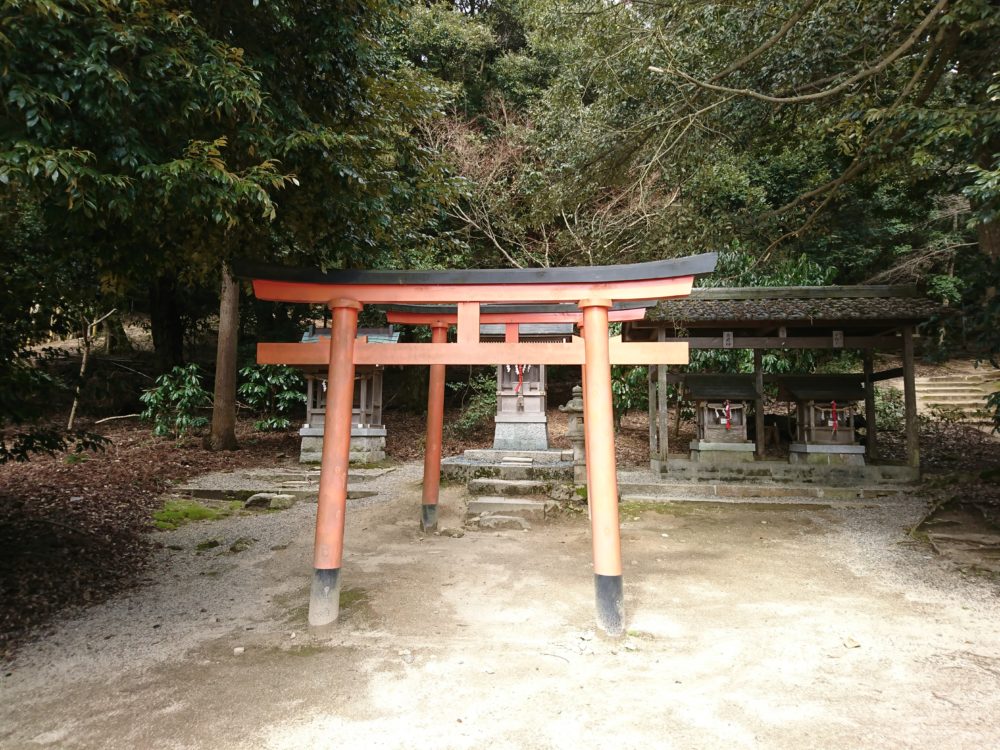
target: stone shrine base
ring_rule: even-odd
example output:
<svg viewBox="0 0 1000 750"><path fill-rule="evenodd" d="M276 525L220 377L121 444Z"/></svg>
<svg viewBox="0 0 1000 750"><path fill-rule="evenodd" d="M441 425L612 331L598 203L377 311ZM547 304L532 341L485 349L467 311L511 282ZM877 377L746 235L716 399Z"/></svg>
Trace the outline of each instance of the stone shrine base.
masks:
<svg viewBox="0 0 1000 750"><path fill-rule="evenodd" d="M829 445L794 442L790 444L789 457L789 464L804 464L842 466L865 466L865 446L849 444L837 445Z"/></svg>
<svg viewBox="0 0 1000 750"><path fill-rule="evenodd" d="M692 440L690 444L690 459L694 462L719 464L744 463L753 462L755 446L753 442L748 441L734 442L713 442L702 440Z"/></svg>
<svg viewBox="0 0 1000 750"><path fill-rule="evenodd" d="M386 427L366 427L352 426L349 459L351 463L376 463L386 459L385 447ZM320 463L322 455L323 435L323 428L306 426L300 429L299 433L301 437L300 458L300 463Z"/></svg>
<svg viewBox="0 0 1000 750"><path fill-rule="evenodd" d="M500 451L548 451L548 441L547 420L545 414L502 414L495 417L495 429L493 449Z"/></svg>

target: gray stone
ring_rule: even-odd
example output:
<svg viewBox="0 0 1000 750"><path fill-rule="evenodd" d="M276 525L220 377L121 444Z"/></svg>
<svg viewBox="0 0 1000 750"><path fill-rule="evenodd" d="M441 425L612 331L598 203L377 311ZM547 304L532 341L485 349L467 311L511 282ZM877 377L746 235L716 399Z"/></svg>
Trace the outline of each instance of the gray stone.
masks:
<svg viewBox="0 0 1000 750"><path fill-rule="evenodd" d="M548 449L548 441L547 424L543 422L505 422L497 421L493 446L494 450L519 450L544 451Z"/></svg>
<svg viewBox="0 0 1000 750"><path fill-rule="evenodd" d="M486 514L479 517L477 522L480 529L497 530L505 529L522 530L528 530L532 527L529 522L523 518L516 516Z"/></svg>
<svg viewBox="0 0 1000 750"><path fill-rule="evenodd" d="M438 533L442 536L453 538L460 538L464 536L464 532L460 529L448 528L444 528Z"/></svg>
<svg viewBox="0 0 1000 750"><path fill-rule="evenodd" d="M574 500L576 497L573 487L567 484L554 484L549 488L548 496L553 500L557 502L568 502Z"/></svg>
<svg viewBox="0 0 1000 750"><path fill-rule="evenodd" d="M290 508L294 505L296 499L294 495L284 494L276 494L271 499L268 507L273 510L282 510Z"/></svg>
<svg viewBox="0 0 1000 750"><path fill-rule="evenodd" d="M478 496L468 501L467 512L469 516L478 516L482 514L501 514L505 516L516 516L524 518L528 517L540 520L544 518L548 501L537 500L528 498L489 496Z"/></svg>
<svg viewBox="0 0 1000 750"><path fill-rule="evenodd" d="M279 496L274 493L265 492L262 492L251 495L244 503L244 508L269 508L272 500ZM285 497L292 497L286 495Z"/></svg>

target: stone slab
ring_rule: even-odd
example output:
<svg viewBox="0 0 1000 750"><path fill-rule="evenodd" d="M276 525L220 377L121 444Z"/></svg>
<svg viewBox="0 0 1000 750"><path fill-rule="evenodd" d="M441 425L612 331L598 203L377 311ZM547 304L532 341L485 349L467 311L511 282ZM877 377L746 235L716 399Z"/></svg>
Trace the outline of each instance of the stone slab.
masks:
<svg viewBox="0 0 1000 750"><path fill-rule="evenodd" d="M790 452L803 453L854 454L864 454L866 451L865 446L849 444L821 444L794 442L790 444Z"/></svg>
<svg viewBox="0 0 1000 750"><path fill-rule="evenodd" d="M470 480L467 486L469 493L477 495L509 495L518 496L541 495L547 494L552 484L551 482L535 480L515 480L478 478Z"/></svg>
<svg viewBox="0 0 1000 750"><path fill-rule="evenodd" d="M702 440L692 440L689 446L691 450L706 451L733 452L753 452L755 448L755 444L749 441L743 442L713 442Z"/></svg>
<svg viewBox="0 0 1000 750"><path fill-rule="evenodd" d="M467 503L467 517L478 516L483 513L541 519L556 506L553 502L520 497L478 496Z"/></svg>

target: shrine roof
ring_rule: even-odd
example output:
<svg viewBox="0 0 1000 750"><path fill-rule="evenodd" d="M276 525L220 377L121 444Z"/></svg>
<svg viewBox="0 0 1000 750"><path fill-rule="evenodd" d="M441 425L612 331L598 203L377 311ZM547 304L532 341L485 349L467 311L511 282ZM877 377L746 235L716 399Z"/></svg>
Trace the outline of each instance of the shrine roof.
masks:
<svg viewBox="0 0 1000 750"><path fill-rule="evenodd" d="M756 389L753 375L745 374L687 374L684 378L684 390L686 398L697 401L721 399L738 400L754 400L761 397Z"/></svg>
<svg viewBox="0 0 1000 750"><path fill-rule="evenodd" d="M917 294L915 287L903 286L826 286L812 287L695 288L687 298L662 300L647 312L646 320L655 323L693 324L766 322L779 323L849 321L855 323L870 321L891 321L899 324L923 322L934 316L948 313L950 309Z"/></svg>
<svg viewBox="0 0 1000 750"><path fill-rule="evenodd" d="M703 275L715 270L717 253L706 254L635 264L599 266L499 269L398 270L356 270L350 269L323 271L319 269L282 267L237 260L233 265L236 276L249 279L314 284L349 285L428 285L527 284L608 283Z"/></svg>
<svg viewBox="0 0 1000 750"><path fill-rule="evenodd" d="M859 374L821 375L782 376L778 378L779 390L784 397L797 401L859 401L864 399L864 376Z"/></svg>

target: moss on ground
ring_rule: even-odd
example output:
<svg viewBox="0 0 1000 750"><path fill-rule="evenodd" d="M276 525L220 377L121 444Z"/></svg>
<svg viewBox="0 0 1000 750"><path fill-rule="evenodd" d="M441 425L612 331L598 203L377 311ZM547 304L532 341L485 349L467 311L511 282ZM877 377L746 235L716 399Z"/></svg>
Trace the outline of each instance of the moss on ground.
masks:
<svg viewBox="0 0 1000 750"><path fill-rule="evenodd" d="M153 525L160 530L172 530L191 522L205 520L215 520L224 518L241 509L243 504L239 501L201 502L190 499L176 498L167 500L162 508L153 514Z"/></svg>

